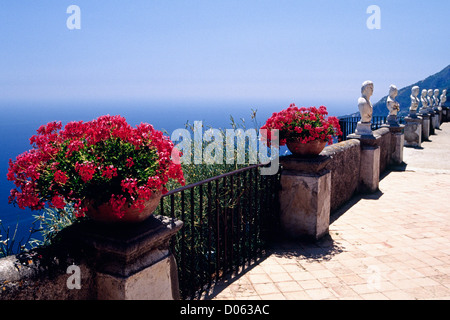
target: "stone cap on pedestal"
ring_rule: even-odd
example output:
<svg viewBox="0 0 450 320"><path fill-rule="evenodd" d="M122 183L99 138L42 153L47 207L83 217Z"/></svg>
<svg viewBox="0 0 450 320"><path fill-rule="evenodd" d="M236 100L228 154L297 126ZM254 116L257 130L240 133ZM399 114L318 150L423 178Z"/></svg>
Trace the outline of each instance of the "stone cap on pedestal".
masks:
<svg viewBox="0 0 450 320"><path fill-rule="evenodd" d="M382 130L388 130L387 128L383 128L376 131L375 132L374 130L372 135L359 135L355 133L353 133L347 136L347 139L356 139L360 140L361 146L362 147L366 147L368 146L375 147L379 146L381 137L380 133L378 132L377 131Z"/></svg>
<svg viewBox="0 0 450 320"><path fill-rule="evenodd" d="M330 156L320 154L316 156L299 156L293 155L283 156L279 158L280 163L283 167L283 172L285 170L298 172L315 174L320 173L324 170L326 170L326 167L331 160Z"/></svg>
<svg viewBox="0 0 450 320"><path fill-rule="evenodd" d="M138 223L120 224L122 223L107 224L89 220L83 222L72 226L70 237L71 240L80 242L92 255L97 271L123 276L128 276L167 256L169 253L169 240L183 225L182 221L162 216L156 216L152 215L145 221Z"/></svg>
<svg viewBox="0 0 450 320"><path fill-rule="evenodd" d="M388 128L391 133L403 133L405 125L403 124L397 124L393 125L387 124L385 124L380 127L384 128Z"/></svg>
<svg viewBox="0 0 450 320"><path fill-rule="evenodd" d="M410 117L408 116L404 118L404 119L406 123L413 122L421 123L423 121L422 116L421 114L420 116Z"/></svg>
<svg viewBox="0 0 450 320"><path fill-rule="evenodd" d="M407 116L407 117L416 119L418 117L418 113L417 110L409 110L409 112Z"/></svg>

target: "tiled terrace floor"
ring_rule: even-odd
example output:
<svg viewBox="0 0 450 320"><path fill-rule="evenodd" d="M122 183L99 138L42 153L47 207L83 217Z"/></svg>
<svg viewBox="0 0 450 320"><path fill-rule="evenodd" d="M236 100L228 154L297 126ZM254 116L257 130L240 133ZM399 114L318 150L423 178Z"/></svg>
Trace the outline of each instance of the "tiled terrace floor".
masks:
<svg viewBox="0 0 450 320"><path fill-rule="evenodd" d="M276 244L260 262L247 270L215 286L207 299L247 300L254 299L438 299L450 299L450 123L444 123L431 138L432 142L422 142L423 149L404 148L405 165L385 174L380 183L379 192L373 195L356 197L331 217L330 235L316 243L293 242Z"/></svg>

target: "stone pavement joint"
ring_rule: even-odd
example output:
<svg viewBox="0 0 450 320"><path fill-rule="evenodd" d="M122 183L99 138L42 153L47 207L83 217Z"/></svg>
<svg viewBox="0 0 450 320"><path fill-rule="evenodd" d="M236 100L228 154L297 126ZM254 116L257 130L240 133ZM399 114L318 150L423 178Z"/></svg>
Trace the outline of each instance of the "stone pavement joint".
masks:
<svg viewBox="0 0 450 320"><path fill-rule="evenodd" d="M422 142L422 148L404 148L404 164L393 168L382 176L378 192L372 195L357 196L331 216L329 235L314 243L295 241L275 243L260 262L216 285L204 299L230 300L253 299L293 299L297 300L312 299L362 299L366 300L383 299L450 299L450 204L448 200L450 185L450 123L443 123L440 130L430 137L431 142Z"/></svg>

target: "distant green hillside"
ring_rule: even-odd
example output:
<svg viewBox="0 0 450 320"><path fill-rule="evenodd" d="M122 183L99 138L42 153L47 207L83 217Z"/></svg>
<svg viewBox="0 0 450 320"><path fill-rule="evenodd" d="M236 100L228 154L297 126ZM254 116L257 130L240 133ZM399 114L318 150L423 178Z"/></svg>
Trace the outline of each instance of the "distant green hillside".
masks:
<svg viewBox="0 0 450 320"><path fill-rule="evenodd" d="M450 65L441 71L435 74L430 76L425 79L398 90L398 95L396 99L400 105L400 110L399 115L403 116L407 115L409 111L410 103L411 88L417 85L420 89L420 93L424 89L439 89L441 95L443 89L447 89L447 104L450 103L449 99L450 95ZM379 101L373 105L373 115L380 116L386 116L388 112L386 105L387 95ZM387 87L386 89L387 93L389 90Z"/></svg>

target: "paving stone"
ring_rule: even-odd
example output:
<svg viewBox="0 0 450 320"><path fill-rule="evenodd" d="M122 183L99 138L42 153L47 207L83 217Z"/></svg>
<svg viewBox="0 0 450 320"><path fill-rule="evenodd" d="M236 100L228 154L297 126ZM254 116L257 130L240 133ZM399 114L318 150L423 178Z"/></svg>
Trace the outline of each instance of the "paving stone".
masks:
<svg viewBox="0 0 450 320"><path fill-rule="evenodd" d="M320 287L322 288L307 289L306 292L311 298L315 300L324 299L335 299L336 297L332 292L326 288Z"/></svg>
<svg viewBox="0 0 450 320"><path fill-rule="evenodd" d="M268 294L280 293L280 291L274 283L258 283L260 284L255 284L253 285L255 290L257 294L261 295Z"/></svg>
<svg viewBox="0 0 450 320"><path fill-rule="evenodd" d="M284 293L287 292L293 292L302 291L303 287L296 281L289 281L285 282L277 282L276 284L279 290Z"/></svg>

